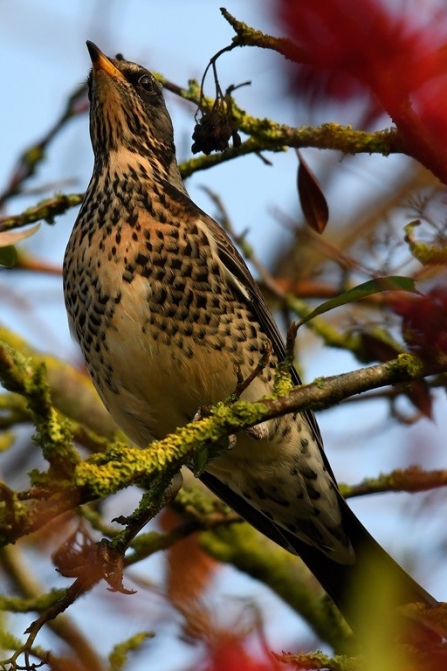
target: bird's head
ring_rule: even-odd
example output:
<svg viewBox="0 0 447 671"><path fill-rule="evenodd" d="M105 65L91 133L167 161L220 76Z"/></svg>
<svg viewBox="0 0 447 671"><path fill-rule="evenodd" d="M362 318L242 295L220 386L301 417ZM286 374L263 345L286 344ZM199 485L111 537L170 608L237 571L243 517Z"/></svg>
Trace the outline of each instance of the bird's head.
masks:
<svg viewBox="0 0 447 671"><path fill-rule="evenodd" d="M90 132L96 161L105 164L113 161L113 154L126 151L157 162L164 172L169 173L175 163L175 152L172 123L164 101L161 85L150 72L140 65L125 60L119 56L115 59L106 57L96 45L88 40L87 45L92 62L92 68L88 80L89 97L91 105L90 114Z"/></svg>

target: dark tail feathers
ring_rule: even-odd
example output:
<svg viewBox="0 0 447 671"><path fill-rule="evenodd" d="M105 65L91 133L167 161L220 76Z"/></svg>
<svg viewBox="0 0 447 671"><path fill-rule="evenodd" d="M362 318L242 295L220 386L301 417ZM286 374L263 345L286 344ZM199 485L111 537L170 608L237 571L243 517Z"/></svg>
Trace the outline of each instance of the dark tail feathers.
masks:
<svg viewBox="0 0 447 671"><path fill-rule="evenodd" d="M248 522L266 536L281 546L293 551L301 558L326 591L354 631L358 628L358 618L361 611L359 604L363 606L364 600L374 596L371 590L376 590L383 575L383 585L388 586L392 589L392 600L384 599L396 606L419 602L431 607L438 605L437 601L402 569L374 539L361 523L340 495L340 503L343 515L344 527L353 547L356 557L355 563L351 565L342 565L332 560L316 548L305 543L275 524L209 473L203 473L201 479L217 496L223 500Z"/></svg>

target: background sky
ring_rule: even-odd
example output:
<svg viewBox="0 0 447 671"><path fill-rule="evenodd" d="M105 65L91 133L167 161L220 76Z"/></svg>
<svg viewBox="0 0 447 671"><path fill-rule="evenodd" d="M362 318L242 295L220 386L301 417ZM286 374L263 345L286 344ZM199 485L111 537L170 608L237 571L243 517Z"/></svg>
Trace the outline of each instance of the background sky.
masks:
<svg viewBox="0 0 447 671"><path fill-rule="evenodd" d="M223 0L125 0L69 0L1 0L0 5L0 75L3 103L0 107L1 150L0 189L7 182L19 153L42 137L58 117L70 92L87 77L90 63L84 40L92 40L109 56L121 51L125 57L158 71L177 84L185 85L190 78L200 79L211 56L230 42L233 32L218 10ZM445 401L440 396L433 423L424 421L409 429L389 422L386 404L355 405L321 414L320 421L330 459L339 480L351 482L418 461L417 445L425 444L424 463L430 467L444 467L441 449L446 413ZM292 243L292 235L281 226L275 213L279 210L295 221L299 214L296 192L296 155L292 152L267 156L274 163L270 168L256 157L246 157L193 176L186 184L192 198L212 215L215 208L201 188L204 184L222 197L238 233L248 229L248 238L262 261L269 266L271 248ZM0 320L39 348L76 362L80 360L77 346L70 340L64 310L60 277L43 277L0 270ZM337 120L338 109L310 113L287 96L287 81L282 58L262 50L240 49L223 56L217 64L222 87L250 80L253 84L237 91L237 103L251 113L293 125ZM442 518L421 524L409 513L418 506L406 495L389 495L352 503L372 533L404 562L407 551L431 555L425 560L424 585L440 598L446 598L445 572L440 565L437 538ZM93 169L87 115L71 120L50 147L46 160L26 188L58 183L54 188L77 192L84 191ZM364 194L373 192L377 198L393 189L393 176L402 159L357 157L340 162L338 178L326 194L330 205L332 234L359 205ZM223 569L217 577L217 593L231 612L231 602L256 594L265 608L268 637L277 650L290 645L299 629L298 619L267 592L229 569ZM26 243L28 249L44 260L60 265L75 216L74 210L56 220L56 226L41 225L39 233ZM280 34L269 0L226 0L225 6L234 16L267 33ZM87 595L77 612L82 620L87 602L91 617L82 625L95 630L104 598L117 611L115 640L132 634L132 616L123 621L117 612L129 608L128 597L104 595L104 585L96 589L97 599ZM323 350L313 341L309 357L303 362L306 378L350 370L356 363L346 354ZM195 107L167 93L167 103L173 118L179 160L189 157ZM338 155L307 150L304 154L317 173L341 161ZM10 200L6 212L17 213L37 200L35 195ZM164 655L171 642L158 641L160 666L150 666L168 671ZM42 569L50 584L58 584L51 566ZM148 571L160 570L160 558L151 559ZM105 652L110 648L110 640L99 638ZM414 449L395 449L395 445L414 445ZM172 670L179 663L172 650ZM206 92L214 94L211 76Z"/></svg>

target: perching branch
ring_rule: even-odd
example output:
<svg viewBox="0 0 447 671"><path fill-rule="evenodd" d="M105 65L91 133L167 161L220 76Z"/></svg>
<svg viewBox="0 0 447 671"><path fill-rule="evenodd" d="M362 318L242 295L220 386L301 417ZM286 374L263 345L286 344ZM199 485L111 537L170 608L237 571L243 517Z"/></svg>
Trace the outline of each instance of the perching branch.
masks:
<svg viewBox="0 0 447 671"><path fill-rule="evenodd" d="M144 483L151 491L150 509L157 511L163 503L162 499L164 490L180 467L193 459L194 455L207 453L209 457L226 448L228 436L256 425L261 422L292 412L327 408L353 395L386 386L405 383L447 370L447 362L443 359L425 362L413 355L403 353L392 361L320 380L296 388L286 395L263 399L251 404L237 399L234 403L219 403L209 416L180 428L163 440L154 442L143 450L121 443L113 443L102 452L82 461L77 458L69 441L70 423L57 417L50 401L51 389L47 389L42 366L23 356L4 344L0 349L0 380L5 388L21 395L26 399L43 442L44 454L51 464L49 474L34 475L34 482L40 486L38 490L15 495L8 490L4 489L3 506L2 544L11 542L38 528L49 519L49 513L54 516L84 502L108 496L132 484ZM55 468L58 474L56 484L51 477L51 472Z"/></svg>

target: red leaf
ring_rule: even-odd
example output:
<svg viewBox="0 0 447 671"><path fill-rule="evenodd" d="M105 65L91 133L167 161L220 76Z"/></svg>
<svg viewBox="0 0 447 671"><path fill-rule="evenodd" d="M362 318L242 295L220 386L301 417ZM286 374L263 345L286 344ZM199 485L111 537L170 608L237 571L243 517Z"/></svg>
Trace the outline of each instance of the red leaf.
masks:
<svg viewBox="0 0 447 671"><path fill-rule="evenodd" d="M324 231L328 221L329 215L328 206L320 185L315 176L301 155L299 151L297 151L299 162L297 185L300 202L307 225L321 235Z"/></svg>
<svg viewBox="0 0 447 671"><path fill-rule="evenodd" d="M431 289L426 295L414 296L407 294L398 294L390 305L394 312L402 317L402 332L409 349L427 358L440 353L447 354L447 287L438 286Z"/></svg>
<svg viewBox="0 0 447 671"><path fill-rule="evenodd" d="M430 390L430 388L425 380L419 380L411 383L406 393L411 402L420 413L429 419L432 419L432 396Z"/></svg>
<svg viewBox="0 0 447 671"><path fill-rule="evenodd" d="M168 597L178 607L195 604L200 608L200 600L208 586L218 563L204 552L200 547L197 533L192 535L178 541L169 549L167 556L168 568L166 586ZM171 509L165 508L160 516L161 525L166 530L171 530L182 521ZM187 574L188 579L184 580Z"/></svg>
<svg viewBox="0 0 447 671"><path fill-rule="evenodd" d="M447 5L433 0L421 3L391 3L384 0L277 0L280 18L287 33L298 45L302 56L298 67L299 97L303 97L303 87L314 87L314 91L326 100L331 97L350 101L360 93L367 96L368 108L363 114L371 120L381 110L387 112L405 139L408 153L419 160L441 178L447 180L442 148L447 145L447 98L445 94L447 80Z"/></svg>

